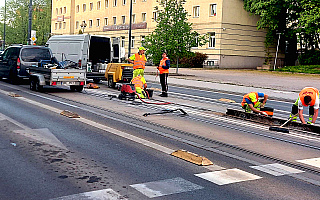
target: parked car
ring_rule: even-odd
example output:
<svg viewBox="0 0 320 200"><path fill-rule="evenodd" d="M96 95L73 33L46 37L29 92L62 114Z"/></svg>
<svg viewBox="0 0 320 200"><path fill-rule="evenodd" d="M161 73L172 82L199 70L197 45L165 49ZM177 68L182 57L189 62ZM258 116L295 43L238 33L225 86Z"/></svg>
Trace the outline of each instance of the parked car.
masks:
<svg viewBox="0 0 320 200"><path fill-rule="evenodd" d="M18 81L22 79L28 79L29 75L25 68L32 66L37 66L41 60L49 60L53 59L51 51L48 47L39 46L25 45L15 45L8 47L0 57L0 78L7 78L13 83Z"/></svg>

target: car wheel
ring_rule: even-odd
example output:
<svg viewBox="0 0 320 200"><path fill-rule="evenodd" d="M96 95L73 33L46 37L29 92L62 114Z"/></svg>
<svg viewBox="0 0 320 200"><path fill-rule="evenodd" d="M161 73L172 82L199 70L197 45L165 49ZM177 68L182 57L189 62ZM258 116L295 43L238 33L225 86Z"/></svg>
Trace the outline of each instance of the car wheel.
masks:
<svg viewBox="0 0 320 200"><path fill-rule="evenodd" d="M82 86L78 86L75 88L77 92L81 92L83 90L83 86L81 85Z"/></svg>
<svg viewBox="0 0 320 200"><path fill-rule="evenodd" d="M41 92L43 91L43 87L44 86L40 85L39 81L36 81L35 88L36 91Z"/></svg>

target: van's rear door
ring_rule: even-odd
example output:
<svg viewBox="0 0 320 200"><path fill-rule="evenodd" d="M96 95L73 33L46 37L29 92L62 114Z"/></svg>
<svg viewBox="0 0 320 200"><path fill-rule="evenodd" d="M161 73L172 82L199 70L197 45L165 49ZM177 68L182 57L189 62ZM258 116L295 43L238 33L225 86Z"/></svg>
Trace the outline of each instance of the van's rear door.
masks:
<svg viewBox="0 0 320 200"><path fill-rule="evenodd" d="M93 65L97 64L98 63L110 62L111 56L111 42L109 37L97 36L92 35L90 39L89 56L89 61L91 61Z"/></svg>

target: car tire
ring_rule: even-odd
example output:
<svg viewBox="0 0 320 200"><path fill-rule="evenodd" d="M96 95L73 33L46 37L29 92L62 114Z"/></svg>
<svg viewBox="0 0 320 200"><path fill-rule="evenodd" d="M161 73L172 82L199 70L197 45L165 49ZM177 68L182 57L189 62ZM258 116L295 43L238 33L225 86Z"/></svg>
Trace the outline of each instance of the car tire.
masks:
<svg viewBox="0 0 320 200"><path fill-rule="evenodd" d="M33 80L30 80L30 90L35 91L36 89L36 87L35 80L31 79Z"/></svg>
<svg viewBox="0 0 320 200"><path fill-rule="evenodd" d="M111 88L115 88L116 84L116 83L113 82L113 76L108 76L108 87Z"/></svg>
<svg viewBox="0 0 320 200"><path fill-rule="evenodd" d="M40 92L44 91L43 90L43 86L39 84L41 83L37 80L35 84L35 91Z"/></svg>

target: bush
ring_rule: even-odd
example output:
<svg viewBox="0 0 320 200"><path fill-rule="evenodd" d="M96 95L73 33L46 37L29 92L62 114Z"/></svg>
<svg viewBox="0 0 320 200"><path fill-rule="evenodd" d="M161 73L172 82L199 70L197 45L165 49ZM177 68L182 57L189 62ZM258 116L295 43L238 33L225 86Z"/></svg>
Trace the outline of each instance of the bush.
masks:
<svg viewBox="0 0 320 200"><path fill-rule="evenodd" d="M199 53L197 52L192 55L181 59L180 58L180 62L179 66L183 68L202 68L203 66L204 61L209 57L205 54Z"/></svg>
<svg viewBox="0 0 320 200"><path fill-rule="evenodd" d="M320 65L320 51L318 50L309 50L305 52L298 57L299 63L302 65Z"/></svg>
<svg viewBox="0 0 320 200"><path fill-rule="evenodd" d="M320 65L301 65L299 66L288 66L278 69L275 70L277 71L288 72L297 73L301 73L316 74L320 74Z"/></svg>

